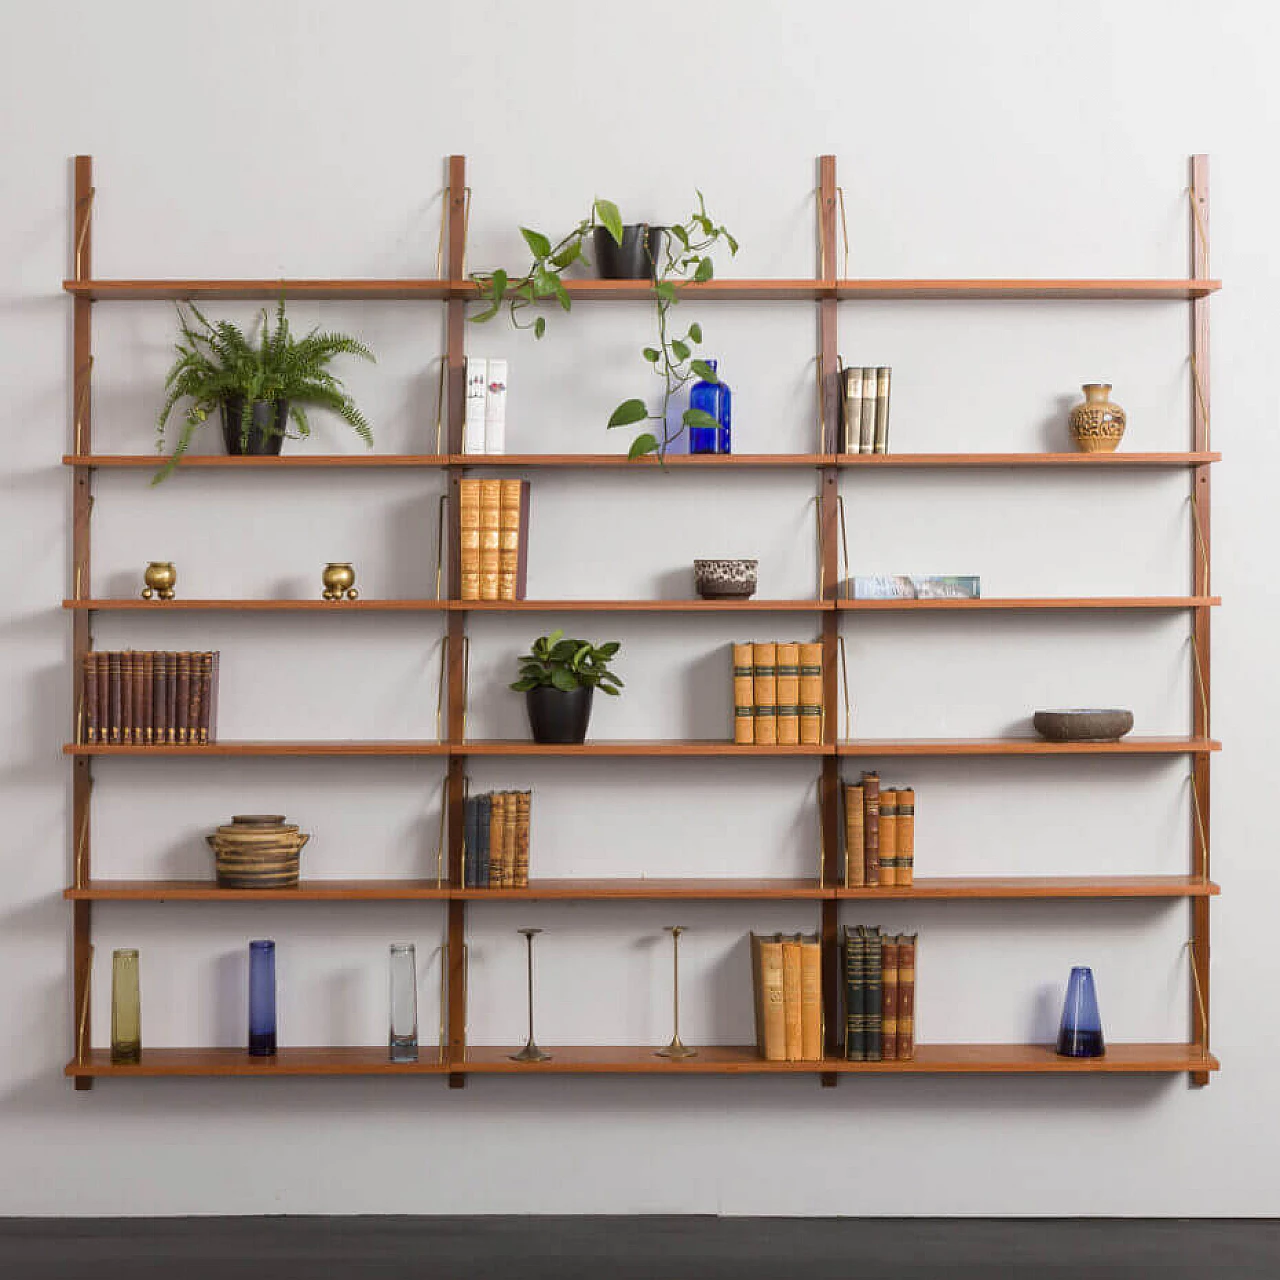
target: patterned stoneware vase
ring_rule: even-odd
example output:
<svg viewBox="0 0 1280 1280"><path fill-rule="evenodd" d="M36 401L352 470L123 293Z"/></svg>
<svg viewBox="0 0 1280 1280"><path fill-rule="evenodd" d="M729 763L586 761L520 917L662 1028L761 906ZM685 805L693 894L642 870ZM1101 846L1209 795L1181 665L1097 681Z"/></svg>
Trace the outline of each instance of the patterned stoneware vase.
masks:
<svg viewBox="0 0 1280 1280"><path fill-rule="evenodd" d="M1085 400L1074 407L1069 414L1069 422L1078 448L1085 452L1112 452L1116 450L1126 428L1126 415L1124 410L1109 399L1112 387L1109 383L1084 384Z"/></svg>

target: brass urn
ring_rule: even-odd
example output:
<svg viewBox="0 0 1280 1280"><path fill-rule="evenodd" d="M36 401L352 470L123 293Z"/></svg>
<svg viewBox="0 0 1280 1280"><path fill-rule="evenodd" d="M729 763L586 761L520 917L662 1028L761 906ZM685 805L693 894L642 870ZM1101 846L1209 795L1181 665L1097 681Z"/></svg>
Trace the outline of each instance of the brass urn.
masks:
<svg viewBox="0 0 1280 1280"><path fill-rule="evenodd" d="M1082 385L1085 399L1070 411L1069 422L1078 448L1085 452L1114 452L1117 448L1126 428L1126 415L1124 410L1110 400L1111 384L1096 383Z"/></svg>
<svg viewBox="0 0 1280 1280"><path fill-rule="evenodd" d="M354 588L355 574L350 563L328 562L323 572L322 577L324 588L322 599L336 601L344 598L355 601L358 597L358 591Z"/></svg>
<svg viewBox="0 0 1280 1280"><path fill-rule="evenodd" d="M145 586L141 593L142 598L147 599L157 598L162 601L171 600L175 598L176 571L172 562L154 562L149 562L144 572Z"/></svg>

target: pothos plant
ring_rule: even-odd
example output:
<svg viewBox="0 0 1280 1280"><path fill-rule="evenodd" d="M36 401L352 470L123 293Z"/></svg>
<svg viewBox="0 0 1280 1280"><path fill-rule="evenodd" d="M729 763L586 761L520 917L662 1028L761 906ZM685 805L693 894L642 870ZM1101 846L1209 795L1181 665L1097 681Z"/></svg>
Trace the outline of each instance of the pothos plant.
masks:
<svg viewBox="0 0 1280 1280"><path fill-rule="evenodd" d="M714 428L719 424L705 411L685 408L676 427L671 425L670 410L673 398L695 378L717 383L717 373L693 351L704 341L701 325L692 322L682 334L674 331L670 311L678 302L681 283L710 281L714 275L713 250L722 243L736 256L739 245L731 233L708 214L702 192L697 192L697 208L684 222L667 227L661 254L655 264L653 291L657 332L656 345L644 346L641 355L662 383L657 409L651 410L643 398L630 398L617 406L607 424L608 429L653 424L634 437L627 456L632 459L652 454L661 458L685 429L698 426ZM524 312L538 302L554 300L567 313L573 301L561 278L565 270L586 257L583 244L600 227L621 245L624 225L616 204L596 198L588 215L554 245L543 232L521 227L521 233L533 259L525 273L515 277L503 269L471 274L487 307L470 318L482 323L493 319L505 305L514 327L532 330L537 340L545 335L547 323L543 314L528 318Z"/></svg>
<svg viewBox="0 0 1280 1280"><path fill-rule="evenodd" d="M519 678L509 686L513 690L521 693L546 685L568 693L580 687L596 688L611 696L617 696L624 681L609 669L609 663L620 648L620 642L611 641L597 647L586 641L564 637L564 631L559 629L534 641L528 654L521 656Z"/></svg>

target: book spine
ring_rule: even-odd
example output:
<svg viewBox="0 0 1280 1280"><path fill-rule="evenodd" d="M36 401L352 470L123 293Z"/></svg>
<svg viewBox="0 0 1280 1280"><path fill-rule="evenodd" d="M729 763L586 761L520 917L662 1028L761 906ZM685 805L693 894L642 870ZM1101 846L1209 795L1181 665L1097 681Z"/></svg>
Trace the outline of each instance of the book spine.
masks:
<svg viewBox="0 0 1280 1280"><path fill-rule="evenodd" d="M898 936L898 984L896 1056L898 1060L909 1061L915 1058L915 1027L914 1018L916 975L916 960L918 945L918 934Z"/></svg>
<svg viewBox="0 0 1280 1280"><path fill-rule="evenodd" d="M785 1032L785 1056L787 1061L798 1061L802 1059L803 1051L801 998L801 946L799 934L782 942Z"/></svg>
<svg viewBox="0 0 1280 1280"><path fill-rule="evenodd" d="M153 741L153 675L154 655L152 651L144 651L138 655L141 680L141 689L139 705L136 709L139 721L136 732L138 741L145 745L151 745Z"/></svg>
<svg viewBox="0 0 1280 1280"><path fill-rule="evenodd" d="M217 743L218 701L220 658L220 651L212 651L211 660L210 692L209 701L210 706L208 736L208 742Z"/></svg>
<svg viewBox="0 0 1280 1280"><path fill-rule="evenodd" d="M881 1040L883 1061L892 1061L897 1059L897 1025L899 962L898 937L886 935L881 942Z"/></svg>
<svg viewBox="0 0 1280 1280"><path fill-rule="evenodd" d="M157 744L165 743L165 726L167 718L167 652L157 651L153 656L152 734L152 741Z"/></svg>
<svg viewBox="0 0 1280 1280"><path fill-rule="evenodd" d="M859 784L846 784L843 789L845 840L844 883L845 888L864 886L865 882L864 823L864 801L863 786Z"/></svg>
<svg viewBox="0 0 1280 1280"><path fill-rule="evenodd" d="M485 478L480 481L479 536L479 599L496 601L499 597L501 480Z"/></svg>
<svg viewBox="0 0 1280 1280"><path fill-rule="evenodd" d="M492 807L492 794L485 794L478 797L476 869L476 887L488 887L492 852L491 839Z"/></svg>
<svg viewBox="0 0 1280 1280"><path fill-rule="evenodd" d="M504 831L503 865L502 888L514 888L517 884L518 830L518 792L507 792L504 807L505 826Z"/></svg>
<svg viewBox="0 0 1280 1280"><path fill-rule="evenodd" d="M859 441L858 452L870 455L874 450L874 432L876 372L874 367L862 367L862 391L859 427Z"/></svg>
<svg viewBox="0 0 1280 1280"><path fill-rule="evenodd" d="M869 886L881 884L880 869L879 820L880 796L880 779L876 772L863 773L862 780L864 799L864 883Z"/></svg>
<svg viewBox="0 0 1280 1280"><path fill-rule="evenodd" d="M732 666L733 682L733 713L734 743L751 745L754 741L754 686L753 645L734 643L733 648Z"/></svg>
<svg viewBox="0 0 1280 1280"><path fill-rule="evenodd" d="M165 741L169 744L176 744L178 740L176 731L178 684L178 654L170 650L167 655Z"/></svg>
<svg viewBox="0 0 1280 1280"><path fill-rule="evenodd" d="M783 944L779 938L761 940L759 946L761 1004L761 1038L763 1042L763 1056L769 1061L782 1061L786 1059L786 1030L783 964Z"/></svg>
<svg viewBox="0 0 1280 1280"><path fill-rule="evenodd" d="M864 985L862 971L862 940L858 931L846 926L843 935L843 947L845 987L845 1057L851 1061L865 1061L864 1004Z"/></svg>
<svg viewBox="0 0 1280 1280"><path fill-rule="evenodd" d="M198 742L203 745L208 744L211 719L213 688L212 689L213 655L212 651L200 653L200 699L199 714L197 718L197 730Z"/></svg>
<svg viewBox="0 0 1280 1280"><path fill-rule="evenodd" d="M133 656L133 701L134 741L135 745L147 745L146 727L148 722L147 711L147 696L149 687L147 677L147 661L149 654L143 651L136 651Z"/></svg>
<svg viewBox="0 0 1280 1280"><path fill-rule="evenodd" d="M797 745L800 741L800 646L792 641L776 645L777 666L775 683L777 710L776 734L778 743L782 745Z"/></svg>
<svg viewBox="0 0 1280 1280"><path fill-rule="evenodd" d="M96 663L98 718L98 742L107 744L110 740L109 660L109 655L104 652L95 653Z"/></svg>
<svg viewBox="0 0 1280 1280"><path fill-rule="evenodd" d="M513 888L527 888L529 883L529 864L531 813L531 791L516 792L516 840L513 875Z"/></svg>
<svg viewBox="0 0 1280 1280"><path fill-rule="evenodd" d="M508 362L504 359L489 359L488 363L484 415L484 452L488 454L505 454L505 417L507 393Z"/></svg>
<svg viewBox="0 0 1280 1280"><path fill-rule="evenodd" d="M132 651L123 651L120 659L121 703L120 711L121 721L121 742L126 745L131 745L134 740L133 729L134 725L133 708L134 700L133 655Z"/></svg>
<svg viewBox="0 0 1280 1280"><path fill-rule="evenodd" d="M475 887L476 882L475 869L478 840L478 797L468 796L464 803L462 884L465 889Z"/></svg>
<svg viewBox="0 0 1280 1280"><path fill-rule="evenodd" d="M464 600L478 600L480 595L480 480L476 478L462 478L459 487L459 520L460 598Z"/></svg>
<svg viewBox="0 0 1280 1280"><path fill-rule="evenodd" d="M899 885L912 886L914 879L914 845L915 793L913 788L899 788L897 792L897 858L895 883Z"/></svg>
<svg viewBox="0 0 1280 1280"><path fill-rule="evenodd" d="M107 655L109 671L109 688L108 721L111 744L118 744L122 742L121 727L121 654L117 651L110 651Z"/></svg>
<svg viewBox="0 0 1280 1280"><path fill-rule="evenodd" d="M191 691L191 654L187 651L180 651L177 656L177 696L174 711L175 737L178 744L186 744Z"/></svg>
<svg viewBox="0 0 1280 1280"><path fill-rule="evenodd" d="M83 656L82 673L83 686L82 701L83 722L80 741L90 743L98 743L98 696L97 653L90 651Z"/></svg>
<svg viewBox="0 0 1280 1280"><path fill-rule="evenodd" d="M777 743L776 716L776 643L753 643L754 740L757 745L773 745Z"/></svg>
<svg viewBox="0 0 1280 1280"><path fill-rule="evenodd" d="M485 359L467 356L465 360L465 400L463 438L463 453L468 454L483 454L485 449L486 392L488 377L488 363Z"/></svg>
<svg viewBox="0 0 1280 1280"><path fill-rule="evenodd" d="M863 939L863 961L865 980L865 1011L864 1024L866 1043L866 1061L882 1061L881 1011L882 1007L881 938L879 927L859 926Z"/></svg>
<svg viewBox="0 0 1280 1280"><path fill-rule="evenodd" d="M879 818L879 849L880 881L881 885L895 885L897 881L897 794L895 789L886 788L881 791Z"/></svg>
<svg viewBox="0 0 1280 1280"><path fill-rule="evenodd" d="M199 726L201 714L204 653L197 651L190 654L191 672L190 678L191 690L188 712L188 726L187 739L189 744L194 745L200 743Z"/></svg>
<svg viewBox="0 0 1280 1280"><path fill-rule="evenodd" d="M514 601L525 598L526 549L529 482L516 479L499 480L499 528L498 599Z"/></svg>
<svg viewBox="0 0 1280 1280"><path fill-rule="evenodd" d="M842 453L857 453L859 449L859 439L862 393L862 367L847 367L842 372Z"/></svg>
<svg viewBox="0 0 1280 1280"><path fill-rule="evenodd" d="M820 938L815 935L801 938L801 963L800 984L802 1059L806 1061L819 1061L822 1056L822 1000L821 945Z"/></svg>
<svg viewBox="0 0 1280 1280"><path fill-rule="evenodd" d="M887 453L890 381L891 369L887 367L879 367L876 371L876 382L873 443L875 453L882 454Z"/></svg>
<svg viewBox="0 0 1280 1280"><path fill-rule="evenodd" d="M822 646L819 642L799 645L799 739L802 744L815 745L822 743L823 727L823 679Z"/></svg>
<svg viewBox="0 0 1280 1280"><path fill-rule="evenodd" d="M501 888L504 881L503 861L506 845L506 793L498 792L491 795L489 834L489 855L488 875L484 884L491 888Z"/></svg>

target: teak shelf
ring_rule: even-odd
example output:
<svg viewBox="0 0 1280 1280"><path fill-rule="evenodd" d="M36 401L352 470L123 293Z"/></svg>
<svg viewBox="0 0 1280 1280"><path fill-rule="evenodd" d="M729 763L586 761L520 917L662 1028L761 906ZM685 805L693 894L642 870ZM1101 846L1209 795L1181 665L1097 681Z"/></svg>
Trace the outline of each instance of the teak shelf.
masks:
<svg viewBox="0 0 1280 1280"><path fill-rule="evenodd" d="M73 305L72 450L61 459L73 476L73 595L62 602L72 622L75 680L99 612L423 613L442 617L447 635L439 741L225 741L205 746L65 745L73 770L71 884L63 894L73 905L73 1056L64 1071L83 1090L99 1077L444 1075L456 1087L470 1074L811 1075L825 1084L857 1074L1004 1073L1051 1074L1184 1073L1201 1086L1220 1065L1209 1049L1209 900L1220 892L1209 867L1210 755L1221 747L1210 735L1210 618L1219 601L1210 588L1210 474L1221 455L1209 447L1209 296L1220 287L1209 266L1207 157L1191 158L1191 262L1183 279L861 279L840 277L836 264L837 194L834 156L818 160L818 261L813 279L721 279L682 287L698 300L816 303L820 378L818 452L627 460L622 454L461 454L466 307L478 288L464 273L468 184L463 156L448 159L442 279L218 279L103 280L93 277L92 164L76 158L72 278L63 283ZM270 474L334 468L355 472L400 468L441 471L454 503L463 474L488 469L569 471L706 476L735 471L811 471L819 488L820 576L815 598L782 600L589 600L461 601L456 556L449 558L442 600L186 599L164 602L92 597L90 552L94 478L99 470L156 470L158 456L95 454L92 427L92 307L95 302L167 299L271 299L291 297L442 304L446 323L445 433L432 453L182 457L179 469ZM676 1062L655 1056L655 1046L555 1046L546 1064L513 1063L514 1047L467 1045L465 947L466 915L487 901L812 901L823 943L826 1053L820 1062L765 1062L752 1046L699 1046L698 1057ZM961 301L1165 301L1189 303L1193 426L1186 451L1111 453L991 452L839 454L838 319L841 305L880 300ZM1103 1059L1060 1059L1049 1046L1020 1044L920 1044L912 1062L849 1063L840 1055L836 947L840 902L1052 900L1186 900L1191 918L1192 995L1188 1043L1110 1044ZM417 1064L391 1064L385 1047L282 1047L276 1058L252 1059L243 1048L145 1048L140 1064L115 1065L89 1034L93 902L294 903L335 902L440 902L446 916L441 1044L422 1046ZM629 613L700 615L783 613L814 616L823 647L823 742L801 747L754 747L718 740L594 741L571 747L467 738L464 646L469 618L486 613ZM856 487L881 470L1047 470L1087 475L1099 469L1185 469L1189 474L1196 535L1190 591L1186 595L865 601L844 598L837 544L839 479ZM938 613L1187 611L1194 650L1191 723L1185 736L1128 737L1117 742L1057 744L1029 738L837 739L840 614ZM447 818L440 847L423 858L441 877L304 881L286 890L226 890L207 880L95 880L93 876L90 800L93 760L97 757L435 757L444 762ZM819 878L550 878L516 891L462 888L462 815L469 758L750 758L758 763L789 757L818 761L822 858ZM841 761L880 756L1016 757L1186 756L1192 772L1191 859L1185 875L921 876L910 886L844 888L840 883L839 785ZM645 302L653 290L647 281L580 280L567 285L579 302Z"/></svg>

